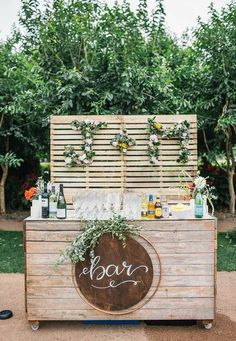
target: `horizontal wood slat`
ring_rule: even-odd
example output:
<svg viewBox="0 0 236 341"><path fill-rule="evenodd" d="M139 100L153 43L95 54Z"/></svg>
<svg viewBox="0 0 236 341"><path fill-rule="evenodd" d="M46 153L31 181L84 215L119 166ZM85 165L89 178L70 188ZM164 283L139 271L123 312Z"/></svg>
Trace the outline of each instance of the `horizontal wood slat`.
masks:
<svg viewBox="0 0 236 341"><path fill-rule="evenodd" d="M87 188L96 189L106 188L108 190L124 188L141 192L145 191L148 192L152 189L169 189L168 195L175 192L179 185L179 174L183 169L192 176L196 175L197 167L197 124L195 115L156 115L156 121L162 123L164 128L169 128L176 122L186 120L190 122L190 134L189 149L191 152L188 163L182 164L177 162L179 154L179 141L175 138L169 140L160 136L160 156L157 165L153 165L149 162L149 158L147 152L149 137L147 132L148 122L148 118L153 118L155 115L127 115L117 116L109 115L99 116L87 115L79 116L51 116L51 178L54 183L64 183L66 198L69 206L71 207L73 193L79 190ZM94 136L94 141L93 148L96 154L91 165L84 168L80 166L69 168L65 166L63 152L66 145L73 145L77 153L81 153L81 147L84 143L80 130L76 131L72 130L70 125L73 120L82 121L86 119L100 121L105 121L108 127L100 129ZM122 125L127 129L129 136L136 139L136 145L129 148L126 156L123 161L119 153L110 143L111 139L121 130Z"/></svg>
<svg viewBox="0 0 236 341"><path fill-rule="evenodd" d="M214 287L170 287L166 288L160 287L156 294L156 298L169 298L204 297L209 298L214 296ZM66 288L50 287L46 288L36 287L30 287L28 290L28 298L33 299L55 299L63 297L73 299L78 299L78 293L75 288L70 287Z"/></svg>

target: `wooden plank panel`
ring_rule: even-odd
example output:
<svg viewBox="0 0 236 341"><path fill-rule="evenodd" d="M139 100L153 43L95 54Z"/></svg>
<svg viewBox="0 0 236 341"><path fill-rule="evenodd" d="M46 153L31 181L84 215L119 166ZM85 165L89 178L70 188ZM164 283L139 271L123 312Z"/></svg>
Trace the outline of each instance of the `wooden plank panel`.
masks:
<svg viewBox="0 0 236 341"><path fill-rule="evenodd" d="M116 151L116 149L114 148L109 144L100 143L100 141L94 141L93 150L97 152L100 151L105 151L105 153L109 151ZM173 149L173 153L177 153L178 152L174 150L179 150L179 145L177 144L162 144L159 146L159 150L168 153L166 152L171 152ZM143 144L139 144L132 147L127 152L132 154L134 151L147 151L147 143ZM52 149L51 147L52 152L60 151L64 151L64 146L65 146L64 142L60 143L53 143ZM73 146L77 152L81 151L82 141L81 142L75 143L75 141L73 141ZM197 146L194 144L190 144L188 149L192 152L197 150ZM119 154L118 151L117 154Z"/></svg>
<svg viewBox="0 0 236 341"><path fill-rule="evenodd" d="M207 242L203 241L199 242L188 242L166 243L157 242L159 243L152 243L153 247L157 249L160 254L171 253L203 253L214 252L214 241ZM69 246L69 242L56 242L58 243L50 242L32 242L28 241L26 247L27 253L59 253L65 250L65 248ZM153 248L149 247L145 247L149 254L154 254Z"/></svg>
<svg viewBox="0 0 236 341"><path fill-rule="evenodd" d="M154 310L157 306L158 309L169 310L173 310L177 307L180 309L191 309L203 308L208 309L213 307L214 299L212 298L158 298L154 298L146 303L144 307L140 309L140 312L145 309L145 311L150 309ZM78 298L74 298L72 299L68 298L48 299L28 299L28 306L29 310L40 309L49 309L70 311L71 310L77 310L77 309L86 311L87 313L91 313L95 310L82 300L78 294Z"/></svg>
<svg viewBox="0 0 236 341"><path fill-rule="evenodd" d="M163 122L168 122L173 123L173 121L181 121L186 119L190 122L196 122L196 115L189 114L187 115L122 115L122 117L125 123L137 123L135 122L142 123L146 123L149 117L150 118L156 117L158 122L162 123ZM61 123L71 123L71 121L76 120L82 121L87 119L91 120L109 122L120 123L120 116L106 115L99 116L97 115L74 115L62 116L52 115L51 118L51 122L52 124Z"/></svg>
<svg viewBox="0 0 236 341"><path fill-rule="evenodd" d="M200 219L196 219L194 218L186 220L168 219L156 220L148 219L137 221L129 222L133 225L138 226L142 226L143 232L150 231L187 231L202 231L209 230L214 231L215 227L215 222L216 220L213 216L212 218ZM53 231L66 230L74 230L79 231L83 229L86 223L77 219L73 220L69 219L65 219L64 221L59 221L56 219L45 220L43 219L39 219L35 220L27 220L27 230L49 230Z"/></svg>
<svg viewBox="0 0 236 341"><path fill-rule="evenodd" d="M203 264L199 265L167 265L162 269L163 275L170 276L174 276L178 275L179 276L184 275L184 276L207 275L214 275L214 269L212 264L208 264L202 265ZM72 267L71 264L62 264L59 266L55 267L53 263L51 264L33 264L27 263L27 274L31 276L37 276L42 275L46 276L51 275L59 276L64 275L71 275L72 271ZM157 274L159 273L157 270Z"/></svg>
<svg viewBox="0 0 236 341"><path fill-rule="evenodd" d="M147 231L143 235L151 240L156 243L160 242L183 242L190 241L188 242L201 241L214 241L214 235L213 231L171 231L173 232L153 231L151 232ZM42 241L44 242L49 241L70 242L77 237L80 232L74 231L27 231L26 238L27 241Z"/></svg>
<svg viewBox="0 0 236 341"><path fill-rule="evenodd" d="M169 265L178 265L187 266L187 267L191 265L213 265L214 263L214 254L212 253L202 253L197 255L195 254L162 254L161 257L161 261L162 265L168 266ZM27 263L29 266L32 265L54 265L54 264L58 258L58 254L27 254L26 257ZM67 265L71 265L70 261L66 260L63 264Z"/></svg>
<svg viewBox="0 0 236 341"><path fill-rule="evenodd" d="M207 309L204 307L196 309L179 309L177 308L168 310L166 309L152 309L146 310L144 309L135 311L135 312L123 315L116 315L115 319L118 320L183 320L190 320L214 319L214 312L211 305L211 307ZM106 313L100 313L94 310L89 314L82 310L73 310L67 311L61 310L37 309L28 312L28 320L93 320L114 320L114 315L104 314Z"/></svg>
<svg viewBox="0 0 236 341"><path fill-rule="evenodd" d="M210 287L214 286L214 275L207 276L209 275L200 276L196 275L197 276L162 276L160 287L177 287L181 286L186 287ZM31 276L27 275L27 285L33 287L33 286L40 287L73 287L74 285L72 280L72 276L51 276L53 275L47 276Z"/></svg>
<svg viewBox="0 0 236 341"><path fill-rule="evenodd" d="M156 298L170 298L203 297L214 297L214 287L170 287L164 288L160 287L155 295ZM78 293L76 289L71 287L69 288L47 287L49 288L41 287L29 287L27 293L28 298L49 299L56 299L61 297L74 299L78 298Z"/></svg>

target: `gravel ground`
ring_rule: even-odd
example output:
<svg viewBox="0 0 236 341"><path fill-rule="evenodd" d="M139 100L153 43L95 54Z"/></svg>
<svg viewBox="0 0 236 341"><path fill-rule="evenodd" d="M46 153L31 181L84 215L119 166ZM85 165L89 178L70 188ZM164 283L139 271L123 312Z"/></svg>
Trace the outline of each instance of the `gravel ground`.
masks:
<svg viewBox="0 0 236 341"><path fill-rule="evenodd" d="M119 341L129 341L133 339L136 341L200 341L231 341L235 340L236 332L236 272L227 273L225 272L219 272L217 282L218 291L217 300L217 315L211 330L207 331L199 325L187 326L147 326L143 323L137 326L124 325L109 326L105 325L85 325L79 322L41 322L41 328L36 332L32 332L25 318L24 307L24 275L20 274L0 274L0 309L12 309L14 314L13 318L3 321L0 320L0 340L15 341L75 341L79 340L86 341L106 341L110 340Z"/></svg>

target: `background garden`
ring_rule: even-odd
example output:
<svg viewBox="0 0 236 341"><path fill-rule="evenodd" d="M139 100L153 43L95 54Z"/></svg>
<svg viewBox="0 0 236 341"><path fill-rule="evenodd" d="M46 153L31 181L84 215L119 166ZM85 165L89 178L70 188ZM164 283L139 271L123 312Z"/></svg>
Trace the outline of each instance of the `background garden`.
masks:
<svg viewBox="0 0 236 341"><path fill-rule="evenodd" d="M75 1L55 0L46 4L43 9L36 0L23 1L19 18L19 28L13 30L8 40L0 43L0 159L1 169L0 204L1 212L5 213L4 200L4 187L6 198L6 206L8 210L21 210L28 207L23 195L25 189L29 188L43 171L49 171L49 115L88 114L104 115L109 114L189 114L196 113L198 117L198 134L199 168L203 176L207 176L210 184L216 187L218 198L215 204L219 211L228 207L231 213L235 214L235 173L236 81L236 8L234 1L220 12L216 11L212 5L209 9L210 15L207 24L199 19L193 31L183 34L181 41L168 32L165 25L165 17L164 1L158 0L152 15L148 15L147 0L140 0L137 11L133 13L128 2L110 7L95 0L85 1Z"/></svg>

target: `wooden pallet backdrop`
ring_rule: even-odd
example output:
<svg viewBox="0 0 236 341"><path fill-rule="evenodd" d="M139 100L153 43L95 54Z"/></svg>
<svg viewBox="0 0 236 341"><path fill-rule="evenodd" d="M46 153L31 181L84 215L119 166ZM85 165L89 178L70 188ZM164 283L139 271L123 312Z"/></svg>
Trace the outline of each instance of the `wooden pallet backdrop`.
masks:
<svg viewBox="0 0 236 341"><path fill-rule="evenodd" d="M75 116L51 116L51 180L55 183L63 183L67 202L71 205L73 195L78 191L84 189L120 189L121 187L125 189L161 195L173 195L180 194L179 185L179 174L183 169L192 176L196 174L197 168L197 128L196 115L156 115L156 121L162 123L165 128L171 127L174 123L187 119L190 123L190 136L189 149L191 152L188 163L182 164L177 162L179 151L179 141L176 139L161 139L160 152L159 160L157 165L152 165L149 161L149 157L147 153L149 138L147 133L148 119L154 117L154 115L126 115L114 116L110 115L102 116L95 116L89 115L83 116L77 115ZM70 168L65 166L63 153L65 145L72 145L76 151L80 153L83 142L82 136L79 130L75 131L71 129L71 122L74 120L82 121L86 119L107 122L107 127L98 131L94 136L94 142L93 149L97 153L92 164L84 168L81 166ZM122 158L119 152L110 143L111 139L119 132L122 126L127 129L129 136L136 140L136 145L129 148L126 156Z"/></svg>

